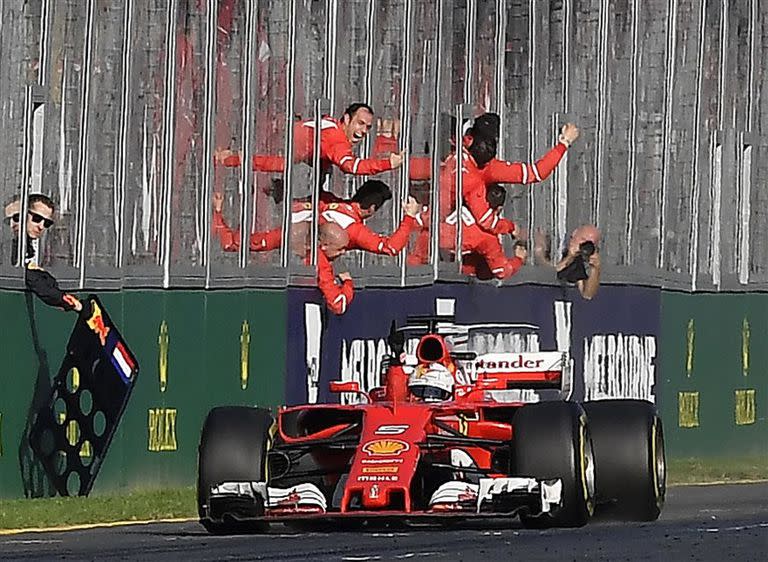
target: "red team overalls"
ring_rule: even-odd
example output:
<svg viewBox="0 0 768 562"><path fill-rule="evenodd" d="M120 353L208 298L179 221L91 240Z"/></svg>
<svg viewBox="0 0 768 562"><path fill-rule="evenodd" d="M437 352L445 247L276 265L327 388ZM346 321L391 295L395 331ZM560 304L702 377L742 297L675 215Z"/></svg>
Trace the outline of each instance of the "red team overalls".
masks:
<svg viewBox="0 0 768 562"><path fill-rule="evenodd" d="M490 206L486 199L486 187L493 183L531 184L545 180L559 163L567 148L564 143L558 143L543 157L535 163L511 163L494 158L480 169L465 146L462 150L462 197L464 205L461 214L463 221L462 253L476 253L485 260L494 277L505 278L515 273L523 263L518 257L509 258L505 255L498 236L514 232L515 226L513 222L499 216L498 211ZM456 221L455 200L455 175L456 157L452 154L446 161L441 173L440 186L440 212L441 218L440 247L453 251L455 247L455 227ZM414 255L409 257L409 263L426 263L428 235L426 241L417 239ZM469 263L466 273L472 273L473 264Z"/></svg>
<svg viewBox="0 0 768 562"><path fill-rule="evenodd" d="M333 164L345 173L356 175L372 175L391 170L392 168L389 158L378 159L374 158L363 159L356 156L352 151L352 145L346 136L341 121L328 117L324 117L321 122L320 150L321 168L323 174L329 173ZM314 133L315 123L313 119L309 121L297 122L294 126L294 161L311 164L314 152ZM270 155L253 155L253 170L265 172L283 172L285 164L284 156ZM241 158L238 154L223 158L223 165L232 167L241 166Z"/></svg>

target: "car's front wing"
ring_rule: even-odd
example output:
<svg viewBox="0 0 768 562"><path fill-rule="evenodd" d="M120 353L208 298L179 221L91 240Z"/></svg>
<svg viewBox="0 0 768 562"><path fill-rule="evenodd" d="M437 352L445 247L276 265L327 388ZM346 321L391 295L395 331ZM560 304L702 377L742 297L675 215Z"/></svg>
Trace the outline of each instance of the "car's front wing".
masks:
<svg viewBox="0 0 768 562"><path fill-rule="evenodd" d="M498 478L480 478L477 482L449 481L441 485L431 497L428 509L371 510L353 509L342 512L335 506L328 507L326 498L316 486L306 483L287 488L268 487L265 482L226 482L212 488L207 513L212 519L223 519L263 521L343 519L381 520L389 518L414 520L482 518L504 516L515 516L522 510L532 515L548 513L562 503L562 483L560 479L546 480L524 477Z"/></svg>

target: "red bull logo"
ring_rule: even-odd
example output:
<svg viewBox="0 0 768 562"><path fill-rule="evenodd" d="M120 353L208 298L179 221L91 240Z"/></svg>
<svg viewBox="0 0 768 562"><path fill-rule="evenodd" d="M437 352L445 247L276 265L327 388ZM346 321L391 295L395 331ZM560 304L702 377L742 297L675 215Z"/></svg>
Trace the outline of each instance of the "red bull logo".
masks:
<svg viewBox="0 0 768 562"><path fill-rule="evenodd" d="M110 328L105 325L101 309L96 302L92 302L93 310L91 317L86 322L88 326L99 338L101 345L105 345L107 336L110 330Z"/></svg>

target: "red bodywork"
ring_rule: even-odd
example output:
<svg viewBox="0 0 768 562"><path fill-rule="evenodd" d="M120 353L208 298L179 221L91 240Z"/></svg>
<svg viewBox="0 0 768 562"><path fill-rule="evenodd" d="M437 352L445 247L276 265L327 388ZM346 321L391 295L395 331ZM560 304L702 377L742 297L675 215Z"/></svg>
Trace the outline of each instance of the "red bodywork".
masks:
<svg viewBox="0 0 768 562"><path fill-rule="evenodd" d="M514 435L511 419L523 402L496 402L491 391L522 387L531 384L558 385L562 371L549 369L511 372L478 372L475 384L456 386L454 400L439 402L420 402L409 396L404 368L397 364L387 367L383 388L374 389L368 394L359 390L356 383L331 382L332 391L365 395L366 403L351 405L307 405L280 409L277 448L290 448L318 444L311 454L317 468L329 470L324 482L331 488L339 482L339 473L348 471L340 504L322 515L402 514L425 513L424 498L414 498L414 490L418 490L421 464L424 460L450 467L451 451L457 449L469 455L477 468L490 477L507 476L494 459L500 450L508 449ZM433 333L421 338L416 354L419 365L437 361L447 367L455 377L457 368L442 337ZM539 367L534 361L527 366L525 356L510 356L508 363L523 369ZM346 448L329 446L345 436L349 438ZM282 509L278 515L286 516Z"/></svg>

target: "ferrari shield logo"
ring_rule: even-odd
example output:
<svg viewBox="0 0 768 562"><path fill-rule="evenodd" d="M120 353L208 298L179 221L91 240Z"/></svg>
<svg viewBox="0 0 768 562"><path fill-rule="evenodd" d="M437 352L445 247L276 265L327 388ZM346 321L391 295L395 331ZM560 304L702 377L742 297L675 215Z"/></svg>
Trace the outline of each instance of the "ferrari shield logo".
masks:
<svg viewBox="0 0 768 562"><path fill-rule="evenodd" d="M410 445L404 441L391 439L379 439L381 440L370 441L365 444L362 449L364 451L369 455L374 456L396 456L410 449Z"/></svg>

